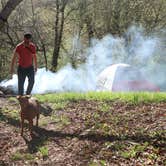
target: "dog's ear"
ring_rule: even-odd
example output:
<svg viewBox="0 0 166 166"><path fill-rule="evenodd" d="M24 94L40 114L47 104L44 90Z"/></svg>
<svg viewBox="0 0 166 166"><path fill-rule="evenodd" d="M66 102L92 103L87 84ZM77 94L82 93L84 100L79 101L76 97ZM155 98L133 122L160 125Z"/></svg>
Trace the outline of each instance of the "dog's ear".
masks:
<svg viewBox="0 0 166 166"><path fill-rule="evenodd" d="M16 96L17 99L19 100L21 97L21 95Z"/></svg>
<svg viewBox="0 0 166 166"><path fill-rule="evenodd" d="M30 97L31 99L31 95L25 95L25 98L29 99Z"/></svg>

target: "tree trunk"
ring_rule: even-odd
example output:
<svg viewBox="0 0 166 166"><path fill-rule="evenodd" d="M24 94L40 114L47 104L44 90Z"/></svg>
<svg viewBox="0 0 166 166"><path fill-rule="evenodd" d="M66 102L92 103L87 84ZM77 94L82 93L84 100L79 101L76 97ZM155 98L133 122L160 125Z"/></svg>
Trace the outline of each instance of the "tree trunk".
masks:
<svg viewBox="0 0 166 166"><path fill-rule="evenodd" d="M4 8L1 10L0 15L0 29L1 31L7 21L8 18L12 12L16 7L22 0L9 0L6 4Z"/></svg>
<svg viewBox="0 0 166 166"><path fill-rule="evenodd" d="M67 2L68 1L64 0L64 2L61 8L60 5L59 0L57 0L56 18L55 25L55 33L54 48L52 60L52 69L50 70L55 71L56 71L58 65L58 61L60 49L62 38L63 33L64 21L64 12Z"/></svg>
<svg viewBox="0 0 166 166"><path fill-rule="evenodd" d="M87 28L88 36L89 46L91 46L91 40L94 36L94 28L92 24L92 18L88 17L87 18L86 20L85 20Z"/></svg>

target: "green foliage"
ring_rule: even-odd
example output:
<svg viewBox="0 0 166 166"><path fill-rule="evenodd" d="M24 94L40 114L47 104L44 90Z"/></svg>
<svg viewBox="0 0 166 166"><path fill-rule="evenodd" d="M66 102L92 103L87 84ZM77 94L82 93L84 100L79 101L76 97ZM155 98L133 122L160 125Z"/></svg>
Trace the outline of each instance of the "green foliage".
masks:
<svg viewBox="0 0 166 166"><path fill-rule="evenodd" d="M45 118L47 117L43 118L42 117L41 115L40 121L40 125L43 126L47 126L49 124L50 118Z"/></svg>
<svg viewBox="0 0 166 166"><path fill-rule="evenodd" d="M52 109L53 108L55 110L63 110L68 103L68 101L61 101L59 102L55 103L57 102L53 103Z"/></svg>
<svg viewBox="0 0 166 166"><path fill-rule="evenodd" d="M102 92L96 92L78 93L74 93L71 92L67 93L60 93L52 94L36 95L37 98L41 100L39 101L46 102L50 102L55 103L67 101L82 100L87 100L110 101L110 100L114 101L118 100L128 102L135 104L142 102L146 103L147 102L165 102L166 100L166 93L160 92L160 93L142 92L133 93L133 92L124 93L120 93ZM103 106L104 109L107 109L107 105Z"/></svg>
<svg viewBox="0 0 166 166"><path fill-rule="evenodd" d="M58 69L70 62L74 66L76 66L85 60L84 53L85 49L90 45L90 38L101 38L109 33L121 36L132 24L141 25L146 29L147 33L155 31L162 33L159 31L165 28L166 22L165 18L166 0L160 0L141 1L137 0L135 1L127 0L94 0L96 1L88 0L84 1L78 0L74 1L66 1L67 3L64 13L65 14L64 25L62 31L62 42L58 43L60 46L60 51L57 56L58 58ZM58 14L56 9L58 1L51 1L48 3L45 1L32 0L34 1L26 1L20 4L19 10L15 9L9 17L7 26L4 32L6 33L1 33L0 44L1 42L0 57L0 81L9 76L9 67L11 59L11 55L15 46L22 40L22 35L23 31L30 28L33 33L33 39L37 46L38 50L38 67L44 67L44 57L43 59L44 47L46 52L48 63L48 68L51 69L53 52L55 45L55 34L60 35L61 29L60 23L62 19L61 12L60 10ZM77 35L83 46L73 46L73 40ZM158 55L154 60L159 62L159 64L165 62L162 60L164 56ZM59 20L59 25L55 26L55 20ZM59 3L61 9L63 3ZM58 15L58 19L54 18ZM115 55L114 59L119 55Z"/></svg>
<svg viewBox="0 0 166 166"><path fill-rule="evenodd" d="M100 166L98 165L103 166L107 166L107 162L104 160L94 160L96 161L91 161L88 166Z"/></svg>
<svg viewBox="0 0 166 166"><path fill-rule="evenodd" d="M144 152L146 149L148 145L148 143L146 142L142 145L138 145L140 144L132 146L131 148L126 151L121 152L121 156L125 158L130 158L139 157L137 156L141 154L140 153Z"/></svg>
<svg viewBox="0 0 166 166"><path fill-rule="evenodd" d="M11 160L15 161L20 160L34 160L34 156L32 154L28 153L25 153L18 152L14 153L11 157Z"/></svg>
<svg viewBox="0 0 166 166"><path fill-rule="evenodd" d="M60 116L56 115L52 115L51 118L51 119L55 124L56 122L55 126L56 124L56 127L60 127L61 128L66 126L70 124L71 123L69 118L67 116L63 115L58 115Z"/></svg>
<svg viewBox="0 0 166 166"><path fill-rule="evenodd" d="M107 142L104 144L105 148L105 149L109 149L113 151L120 151L125 148L125 145L123 143L118 141L113 141L115 142Z"/></svg>
<svg viewBox="0 0 166 166"><path fill-rule="evenodd" d="M16 97L10 97L9 99L9 103L10 102L18 103L18 99L17 101Z"/></svg>
<svg viewBox="0 0 166 166"><path fill-rule="evenodd" d="M23 155L19 152L14 153L11 157L11 160L15 160L13 161L18 160L22 160L23 159Z"/></svg>
<svg viewBox="0 0 166 166"><path fill-rule="evenodd" d="M47 152L49 152L47 147L45 146L43 146L39 148L39 151L43 158L48 157L49 153Z"/></svg>
<svg viewBox="0 0 166 166"><path fill-rule="evenodd" d="M1 109L0 112L3 112L1 113L6 114L4 115L14 119L18 120L19 118L19 112L16 108L16 110L12 109L14 110L11 110L6 107L6 109L5 107L2 111ZM3 115L2 117L2 121L4 119Z"/></svg>
<svg viewBox="0 0 166 166"><path fill-rule="evenodd" d="M104 104L100 106L101 113L102 112L108 112L110 110L110 106L108 104L104 103Z"/></svg>
<svg viewBox="0 0 166 166"><path fill-rule="evenodd" d="M27 153L25 154L24 155L24 159L27 160L34 160L34 158L33 154Z"/></svg>

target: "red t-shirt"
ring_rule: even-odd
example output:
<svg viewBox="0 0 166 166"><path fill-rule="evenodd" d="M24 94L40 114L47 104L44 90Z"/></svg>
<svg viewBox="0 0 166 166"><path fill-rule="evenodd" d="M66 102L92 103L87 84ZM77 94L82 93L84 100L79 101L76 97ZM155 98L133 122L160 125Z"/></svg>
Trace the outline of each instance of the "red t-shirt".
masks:
<svg viewBox="0 0 166 166"><path fill-rule="evenodd" d="M33 62L33 57L36 56L36 48L34 44L32 43L29 44L28 48L26 47L25 46L23 42L19 44L16 46L15 52L19 53L18 54L18 63L20 66L25 68L28 67L32 66Z"/></svg>

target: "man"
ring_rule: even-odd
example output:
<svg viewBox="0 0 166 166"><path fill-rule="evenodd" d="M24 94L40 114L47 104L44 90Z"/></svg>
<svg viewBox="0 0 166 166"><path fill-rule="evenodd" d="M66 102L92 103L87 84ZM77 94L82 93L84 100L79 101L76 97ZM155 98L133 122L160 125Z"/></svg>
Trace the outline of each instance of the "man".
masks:
<svg viewBox="0 0 166 166"><path fill-rule="evenodd" d="M28 86L26 92L27 95L30 95L33 88L34 82L34 77L35 73L37 70L37 64L36 49L35 45L31 42L32 35L29 32L24 34L24 40L16 46L12 59L10 71L11 74L13 74L14 68L15 62L16 64L16 59L18 59L18 65L17 69L18 79L18 95L23 95L24 93L24 83L27 76L28 78Z"/></svg>

